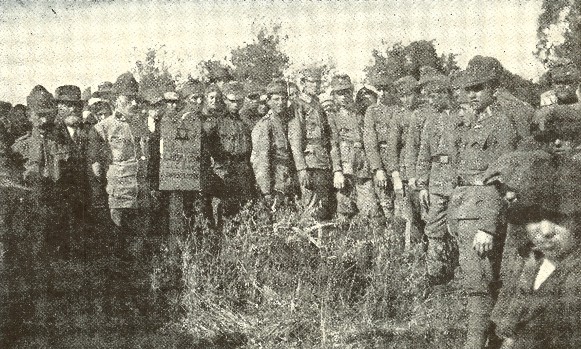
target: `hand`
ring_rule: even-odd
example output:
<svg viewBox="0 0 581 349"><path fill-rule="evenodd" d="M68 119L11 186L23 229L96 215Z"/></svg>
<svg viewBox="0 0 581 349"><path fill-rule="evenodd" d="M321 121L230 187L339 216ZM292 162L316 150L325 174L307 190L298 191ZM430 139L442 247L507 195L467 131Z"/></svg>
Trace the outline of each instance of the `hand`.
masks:
<svg viewBox="0 0 581 349"><path fill-rule="evenodd" d="M387 181L385 171L379 169L377 170L376 170L374 178L376 185L381 188L385 187L387 185Z"/></svg>
<svg viewBox="0 0 581 349"><path fill-rule="evenodd" d="M505 338L500 349L510 349L514 347L514 343L515 343L514 339L510 338Z"/></svg>
<svg viewBox="0 0 581 349"><path fill-rule="evenodd" d="M427 189L423 189L421 191L420 189L418 196L419 196L420 204L427 210L428 209L430 204L429 196L429 192Z"/></svg>
<svg viewBox="0 0 581 349"><path fill-rule="evenodd" d="M96 162L91 165L92 169L92 171L95 177L97 177L97 179L100 179L102 176L102 167L100 163L98 162Z"/></svg>
<svg viewBox="0 0 581 349"><path fill-rule="evenodd" d="M488 252L492 249L493 245L493 235L481 230L478 230L474 238L473 243L473 249L481 256Z"/></svg>
<svg viewBox="0 0 581 349"><path fill-rule="evenodd" d="M340 171L338 171L334 173L334 177L333 184L334 182L334 187L339 190L343 189L345 185L345 178L342 172Z"/></svg>
<svg viewBox="0 0 581 349"><path fill-rule="evenodd" d="M392 174L392 179L395 192L396 191L403 191L403 184L398 171L394 171Z"/></svg>
<svg viewBox="0 0 581 349"><path fill-rule="evenodd" d="M541 99L540 104L541 107L556 104L558 103L558 99L554 91L550 90L545 92L541 94L540 99Z"/></svg>
<svg viewBox="0 0 581 349"><path fill-rule="evenodd" d="M310 178L309 174L305 168L304 170L302 170L298 171L298 177L300 186L303 187L307 188L310 187Z"/></svg>
<svg viewBox="0 0 581 349"><path fill-rule="evenodd" d="M417 188L417 183L415 182L417 182L416 178L410 178L408 181L408 186L410 190L416 190Z"/></svg>

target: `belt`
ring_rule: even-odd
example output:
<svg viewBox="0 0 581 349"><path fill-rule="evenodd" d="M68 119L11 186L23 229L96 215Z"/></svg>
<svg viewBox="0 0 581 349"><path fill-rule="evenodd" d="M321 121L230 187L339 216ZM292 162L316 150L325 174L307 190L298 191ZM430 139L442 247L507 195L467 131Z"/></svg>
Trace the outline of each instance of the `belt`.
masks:
<svg viewBox="0 0 581 349"><path fill-rule="evenodd" d="M430 161L442 164L449 164L450 162L450 157L447 155L438 155L436 156L432 156Z"/></svg>

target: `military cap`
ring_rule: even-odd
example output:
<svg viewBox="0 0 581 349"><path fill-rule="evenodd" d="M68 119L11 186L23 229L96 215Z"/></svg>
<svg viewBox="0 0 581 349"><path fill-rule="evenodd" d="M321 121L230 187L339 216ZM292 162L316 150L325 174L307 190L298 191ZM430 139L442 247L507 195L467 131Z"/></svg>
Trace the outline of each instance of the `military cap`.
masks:
<svg viewBox="0 0 581 349"><path fill-rule="evenodd" d="M138 96L139 90L139 85L134 76L129 72L120 75L114 83L112 88L112 92L118 95Z"/></svg>
<svg viewBox="0 0 581 349"><path fill-rule="evenodd" d="M58 102L83 103L83 100L81 98L81 91L78 86L70 85L65 85L56 88L54 99Z"/></svg>
<svg viewBox="0 0 581 349"><path fill-rule="evenodd" d="M276 94L280 95L287 96L288 94L287 84L283 81L279 80L275 80L273 81L267 85L266 89L266 93L270 95L272 94Z"/></svg>
<svg viewBox="0 0 581 349"><path fill-rule="evenodd" d="M559 83L579 83L581 80L581 71L571 62L567 62L569 63L564 63L555 65L549 70L549 74L550 80L552 84Z"/></svg>
<svg viewBox="0 0 581 349"><path fill-rule="evenodd" d="M27 97L27 105L30 110L37 113L52 112L56 111L56 104L52 94L41 85L35 86Z"/></svg>
<svg viewBox="0 0 581 349"><path fill-rule="evenodd" d="M409 75L396 80L394 84L399 93L408 93L416 91L418 89L419 85L418 81L413 77L413 76Z"/></svg>
<svg viewBox="0 0 581 349"><path fill-rule="evenodd" d="M464 88L478 85L490 81L497 80L500 76L503 70L501 63L496 58L477 55L470 60L466 69L462 75L462 83Z"/></svg>
<svg viewBox="0 0 581 349"><path fill-rule="evenodd" d="M349 89L353 89L354 87L349 76L345 74L339 74L341 75L336 75L332 78L331 83L331 91L334 92Z"/></svg>
<svg viewBox="0 0 581 349"><path fill-rule="evenodd" d="M98 90L93 93L92 96L94 97L98 97L100 98L109 96L112 94L113 84L113 83L108 81L104 81L98 85Z"/></svg>
<svg viewBox="0 0 581 349"><path fill-rule="evenodd" d="M247 82L244 87L244 89L246 93L246 98L253 100L259 100L261 95L265 93L265 89L259 85L255 83L249 82Z"/></svg>
<svg viewBox="0 0 581 349"><path fill-rule="evenodd" d="M4 115L9 113L12 108L12 107L11 103L3 101L0 101L0 115Z"/></svg>
<svg viewBox="0 0 581 349"><path fill-rule="evenodd" d="M235 81L231 81L223 85L222 91L225 98L229 99L230 100L240 100L244 98L245 96L245 92L243 86L240 82Z"/></svg>
<svg viewBox="0 0 581 349"><path fill-rule="evenodd" d="M421 68L421 76L418 84L422 91L426 92L435 91L443 89L450 89L451 87L450 79L446 76L442 74L435 69L431 67L425 67Z"/></svg>
<svg viewBox="0 0 581 349"><path fill-rule="evenodd" d="M316 81L321 81L322 79L322 74L321 69L313 68L306 68L302 70L300 74L302 79Z"/></svg>
<svg viewBox="0 0 581 349"><path fill-rule="evenodd" d="M182 98L186 98L193 95L202 95L204 92L204 86L202 82L201 81L193 80L190 79L184 83L178 91Z"/></svg>

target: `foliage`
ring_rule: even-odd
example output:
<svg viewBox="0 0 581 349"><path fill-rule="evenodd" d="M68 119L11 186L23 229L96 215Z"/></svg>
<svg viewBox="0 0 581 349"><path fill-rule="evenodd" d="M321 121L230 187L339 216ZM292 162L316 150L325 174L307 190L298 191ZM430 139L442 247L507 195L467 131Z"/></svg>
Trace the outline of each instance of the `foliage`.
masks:
<svg viewBox="0 0 581 349"><path fill-rule="evenodd" d="M237 80L242 81L246 81L251 80L256 83L264 85L268 84L274 78L282 77L284 70L289 66L289 57L281 51L280 46L287 37L281 35L281 24L276 24L271 28L261 27L253 41L237 48L231 51L231 60L234 67L234 74Z"/></svg>
<svg viewBox="0 0 581 349"><path fill-rule="evenodd" d="M536 53L540 60L544 62L549 62L564 58L569 59L579 66L581 66L581 0L543 0L542 11L538 19L538 25L537 34L538 40ZM557 40L553 40L555 34L562 34L562 41Z"/></svg>
<svg viewBox="0 0 581 349"><path fill-rule="evenodd" d="M210 59L202 61L198 64L198 69L201 71L202 79L210 83L215 83L219 81L226 82L230 81L234 79L232 69L227 63L227 62L214 59Z"/></svg>
<svg viewBox="0 0 581 349"><path fill-rule="evenodd" d="M140 89L157 88L166 91L175 90L175 80L180 77L170 74L170 67L168 64L167 53L164 49L164 45L159 47L149 48L145 54L144 60L138 60L132 70L136 78L140 83Z"/></svg>

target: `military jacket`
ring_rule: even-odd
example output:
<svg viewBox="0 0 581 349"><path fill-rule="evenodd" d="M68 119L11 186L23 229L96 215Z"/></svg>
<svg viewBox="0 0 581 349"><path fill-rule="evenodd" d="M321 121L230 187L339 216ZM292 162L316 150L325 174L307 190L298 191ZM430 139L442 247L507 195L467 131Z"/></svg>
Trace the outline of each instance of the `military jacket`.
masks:
<svg viewBox="0 0 581 349"><path fill-rule="evenodd" d="M503 88L501 88L497 91L496 96L506 107L505 109L506 115L510 120L516 130L519 141L526 139L530 136L530 128L535 112L534 108L529 104L519 99L513 95L507 90Z"/></svg>
<svg viewBox="0 0 581 349"><path fill-rule="evenodd" d="M145 162L148 148L147 139L147 129L137 120L128 120L123 115L116 113L94 125L94 131L90 137L89 156L91 163L99 162L106 166L108 163L106 191L109 195L109 208L137 208L140 191L138 183L138 175L145 177L146 164Z"/></svg>
<svg viewBox="0 0 581 349"><path fill-rule="evenodd" d="M262 193L266 195L276 191L283 193L288 193L292 190L294 174L293 169L292 154L289 142L287 137L288 129L287 123L282 119L280 115L274 114L271 109L255 126L252 132L252 148L251 163L253 168L256 181Z"/></svg>
<svg viewBox="0 0 581 349"><path fill-rule="evenodd" d="M369 165L365 154L363 142L363 115L358 114L354 109L340 108L331 114L329 118L330 127L333 133L337 134L342 169L344 174L351 175L361 178L371 178L371 173L369 169Z"/></svg>
<svg viewBox="0 0 581 349"><path fill-rule="evenodd" d="M459 117L455 112L447 110L439 113L435 111L429 114L426 119L421 135L420 146L416 168L418 189L428 189L432 193L447 196L451 195L451 192L456 183L455 161L457 128L459 123Z"/></svg>
<svg viewBox="0 0 581 349"><path fill-rule="evenodd" d="M422 106L421 108L414 110L410 116L410 121L406 138L405 146L403 150L404 163L406 164L406 176L408 179L417 178L416 169L417 160L420 146L421 136L425 121L430 109L428 106Z"/></svg>
<svg viewBox="0 0 581 349"><path fill-rule="evenodd" d="M306 169L323 169L337 171L341 171L341 161L339 155L337 139L335 134L331 132L329 122L325 113L317 100L313 99L307 102L307 96L302 96L293 103L292 108L294 114L288 125L289 129L288 135L297 172Z"/></svg>
<svg viewBox="0 0 581 349"><path fill-rule="evenodd" d="M388 166L385 168L390 172L399 171L401 179L409 179L408 173L408 169L415 168L415 162L409 164L405 154L408 150L408 137L410 130L410 126L414 117L414 111L401 107L403 108L398 108L396 113L390 121L389 134L387 144L387 162Z"/></svg>
<svg viewBox="0 0 581 349"><path fill-rule="evenodd" d="M397 107L393 106L388 107L382 104L376 104L368 107L364 117L363 136L364 148L371 171L374 172L377 170L386 170L392 172L389 153L390 133L392 125L391 122L397 112Z"/></svg>

